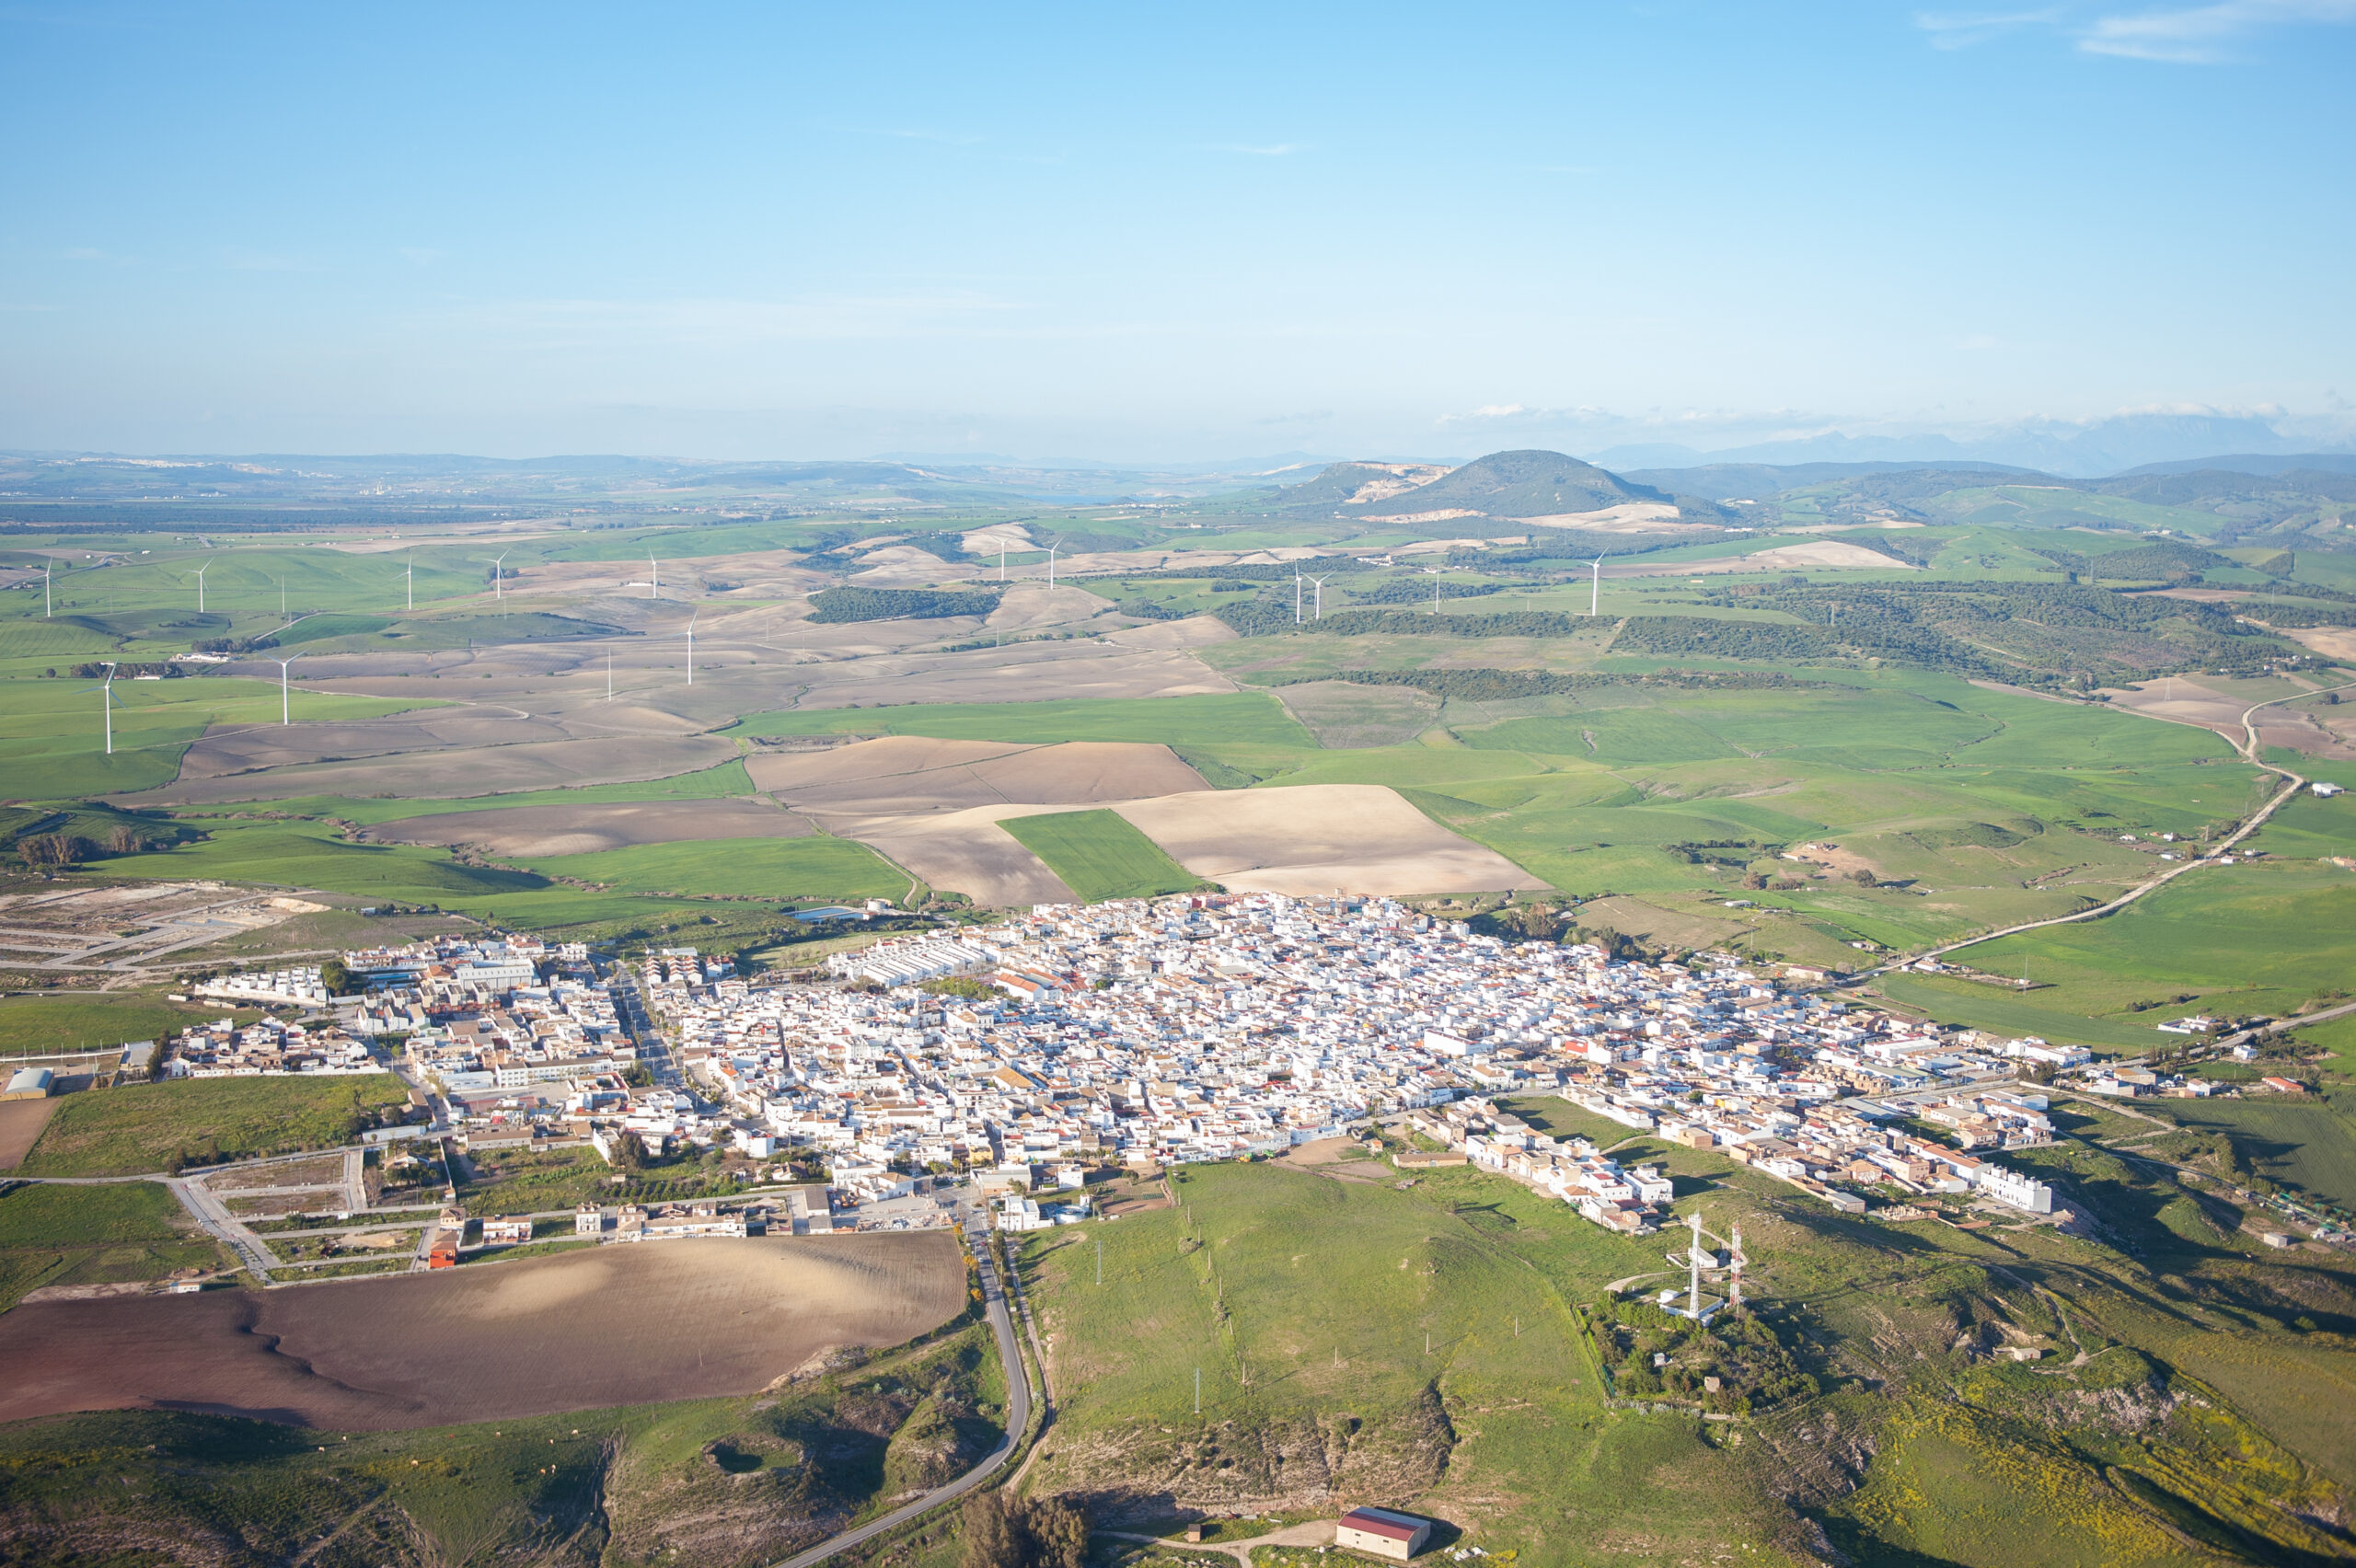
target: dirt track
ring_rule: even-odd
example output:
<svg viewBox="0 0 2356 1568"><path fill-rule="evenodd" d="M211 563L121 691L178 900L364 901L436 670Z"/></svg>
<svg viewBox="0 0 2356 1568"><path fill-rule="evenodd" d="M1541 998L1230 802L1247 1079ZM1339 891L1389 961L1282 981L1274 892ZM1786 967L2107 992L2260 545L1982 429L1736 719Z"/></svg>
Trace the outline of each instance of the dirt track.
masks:
<svg viewBox="0 0 2356 1568"><path fill-rule="evenodd" d="M618 1405L752 1393L834 1348L893 1345L949 1320L964 1305L964 1273L953 1237L936 1232L811 1239L709 1239L604 1247L512 1263L261 1292L240 1290L22 1306L0 1318L0 1355L12 1370L0 1389L0 1422L89 1409L162 1408L240 1415L326 1429L403 1429Z"/></svg>
<svg viewBox="0 0 2356 1568"><path fill-rule="evenodd" d="M61 1102L52 1096L46 1099L0 1102L0 1171L14 1170L29 1153Z"/></svg>

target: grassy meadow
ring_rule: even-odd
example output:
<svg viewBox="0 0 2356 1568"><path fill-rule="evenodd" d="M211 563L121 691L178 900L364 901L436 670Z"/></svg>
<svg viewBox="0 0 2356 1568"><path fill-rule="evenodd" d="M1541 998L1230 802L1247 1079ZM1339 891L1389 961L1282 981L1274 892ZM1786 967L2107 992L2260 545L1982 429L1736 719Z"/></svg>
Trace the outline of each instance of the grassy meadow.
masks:
<svg viewBox="0 0 2356 1568"><path fill-rule="evenodd" d="M2026 1225L1969 1232L1928 1220L1896 1225L1846 1218L1708 1152L1649 1146L1675 1174L1680 1214L1699 1207L1713 1232L1741 1223L1762 1319L1818 1380L1822 1392L1723 1424L1611 1405L1581 1309L1610 1280L1673 1283L1666 1237L1623 1240L1507 1180L1471 1170L1433 1170L1398 1186L1387 1163L1348 1162L1325 1174L1262 1163L1174 1170L1177 1207L1032 1237L1022 1248L1023 1274L1050 1341L1060 1410L1052 1455L1033 1467L1034 1488L1087 1490L1115 1475L1146 1498L1301 1517L1345 1503L1377 1502L1438 1516L1455 1539L1525 1563L1796 1559L1817 1527L1855 1562L2207 1562L2206 1542L2233 1542L2233 1560L2296 1561L2329 1539L2283 1513L2356 1471L2356 1443L2325 1391L2257 1383L2253 1375L2280 1354L2340 1378L2347 1352L2279 1330L2297 1309L2253 1282L2256 1244L2188 1243L2161 1216L2168 1193L2112 1156L2062 1178L2133 1253ZM2079 1366L1994 1363L1958 1352L1958 1335L2104 1350ZM2165 1388L2202 1394L2182 1418L2139 1428L2103 1412L2148 1409ZM2356 1309L2345 1269L2322 1262L2308 1288ZM1514 1107L1573 1132L1578 1112L1542 1098ZM1863 1475L1843 1480L1840 1453L1857 1454Z"/></svg>
<svg viewBox="0 0 2356 1568"><path fill-rule="evenodd" d="M51 1286L107 1284L159 1278L183 1267L214 1267L225 1258L218 1245L189 1221L171 1194L159 1184L137 1182L91 1186L0 1183L0 1311L13 1306L28 1291Z"/></svg>
<svg viewBox="0 0 2356 1568"><path fill-rule="evenodd" d="M345 1145L387 1109L407 1105L409 1096L400 1079L389 1073L333 1077L183 1079L66 1095L20 1169L26 1176L71 1177L130 1175L161 1171L176 1157L195 1165Z"/></svg>

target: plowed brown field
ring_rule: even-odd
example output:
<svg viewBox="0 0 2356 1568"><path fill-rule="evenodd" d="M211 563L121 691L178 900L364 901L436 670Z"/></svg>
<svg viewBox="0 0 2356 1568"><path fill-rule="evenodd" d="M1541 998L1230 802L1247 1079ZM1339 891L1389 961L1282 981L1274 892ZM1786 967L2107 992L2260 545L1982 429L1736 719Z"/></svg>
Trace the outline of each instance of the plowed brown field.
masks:
<svg viewBox="0 0 2356 1568"><path fill-rule="evenodd" d="M964 1265L947 1231L816 1239L708 1239L605 1247L510 1263L258 1292L240 1290L22 1306L0 1318L0 1421L97 1409L156 1408L233 1414L328 1429L403 1429L629 1404L750 1394L833 1348L897 1344L953 1317L965 1303Z"/></svg>

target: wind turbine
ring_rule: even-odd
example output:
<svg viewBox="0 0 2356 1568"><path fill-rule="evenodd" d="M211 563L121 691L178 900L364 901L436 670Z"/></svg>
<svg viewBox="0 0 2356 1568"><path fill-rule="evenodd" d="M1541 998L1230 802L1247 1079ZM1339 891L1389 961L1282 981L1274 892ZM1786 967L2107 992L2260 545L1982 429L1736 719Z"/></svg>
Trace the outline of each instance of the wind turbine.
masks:
<svg viewBox="0 0 2356 1568"><path fill-rule="evenodd" d="M107 755L111 755L111 684L117 666L114 662L107 662L108 674L102 686L102 707L105 717L105 751Z"/></svg>
<svg viewBox="0 0 2356 1568"><path fill-rule="evenodd" d="M1591 591L1590 617L1600 613L1600 572L1601 560L1605 558L1600 555L1592 563L1593 571Z"/></svg>
<svg viewBox="0 0 2356 1568"><path fill-rule="evenodd" d="M199 610L202 615L205 610L205 574L214 558L209 558L205 565L196 570L199 587Z"/></svg>
<svg viewBox="0 0 2356 1568"><path fill-rule="evenodd" d="M1055 585L1055 572L1057 555L1060 548L1061 540L1049 548L1048 561L1047 586L1051 591Z"/></svg>
<svg viewBox="0 0 2356 1568"><path fill-rule="evenodd" d="M495 599L503 603L503 566L504 555L511 552L503 552L494 559Z"/></svg>
<svg viewBox="0 0 2356 1568"><path fill-rule="evenodd" d="M651 580L651 588L650 598L659 599L659 563L651 552L650 556Z"/></svg>
<svg viewBox="0 0 2356 1568"><path fill-rule="evenodd" d="M414 569L413 549L408 552L405 572L407 599L406 611L414 611L413 578Z"/></svg>
<svg viewBox="0 0 2356 1568"><path fill-rule="evenodd" d="M1297 570L1295 575L1296 597L1296 625L1301 624L1303 619L1302 593L1302 576Z"/></svg>
<svg viewBox="0 0 2356 1568"><path fill-rule="evenodd" d="M1312 619L1322 620L1322 590L1325 578L1312 578L1309 580L1313 585L1313 598Z"/></svg>
<svg viewBox="0 0 2356 1568"><path fill-rule="evenodd" d="M292 663L303 655L299 652L278 661L282 666L282 725L291 724L291 712L288 682L288 672Z"/></svg>
<svg viewBox="0 0 2356 1568"><path fill-rule="evenodd" d="M687 684L692 686L694 682L695 668L694 662L694 635L695 628L699 612L692 612L689 625L686 633L687 648Z"/></svg>
<svg viewBox="0 0 2356 1568"><path fill-rule="evenodd" d="M52 564L44 562L44 617L49 619L53 614L52 596Z"/></svg>

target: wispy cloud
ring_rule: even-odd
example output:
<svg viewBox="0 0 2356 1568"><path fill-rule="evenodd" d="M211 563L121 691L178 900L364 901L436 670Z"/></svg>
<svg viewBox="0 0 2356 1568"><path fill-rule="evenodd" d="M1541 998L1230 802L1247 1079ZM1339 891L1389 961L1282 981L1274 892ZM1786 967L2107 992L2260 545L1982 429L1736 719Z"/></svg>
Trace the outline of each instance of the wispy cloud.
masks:
<svg viewBox="0 0 2356 1568"><path fill-rule="evenodd" d="M2232 58L2234 43L2250 34L2272 27L2301 24L2345 25L2356 21L2356 0L2224 0L2221 4L2099 17L2078 39L2078 49L2090 53L2174 63L2214 63Z"/></svg>
<svg viewBox="0 0 2356 1568"><path fill-rule="evenodd" d="M1946 50L1964 49L1986 42L2025 28L2052 27L2062 20L2062 12L2052 9L1996 13L1917 13L1916 25L1926 33L1933 47Z"/></svg>
<svg viewBox="0 0 2356 1568"><path fill-rule="evenodd" d="M2214 3L2085 16L2084 8L2066 6L2015 11L1917 13L1914 20L1934 49L1958 50L1977 46L2024 29L2036 29L2073 38L2078 52L2088 54L2172 63L2218 63L2235 57L2237 44L2258 33L2284 26L2356 24L2356 0L2218 0Z"/></svg>
<svg viewBox="0 0 2356 1568"><path fill-rule="evenodd" d="M1265 157L1280 157L1288 156L1302 149L1303 144L1287 143L1262 145L1245 144L1228 144L1221 146L1218 150L1253 156Z"/></svg>

